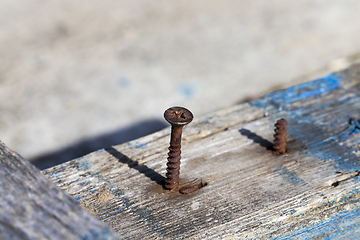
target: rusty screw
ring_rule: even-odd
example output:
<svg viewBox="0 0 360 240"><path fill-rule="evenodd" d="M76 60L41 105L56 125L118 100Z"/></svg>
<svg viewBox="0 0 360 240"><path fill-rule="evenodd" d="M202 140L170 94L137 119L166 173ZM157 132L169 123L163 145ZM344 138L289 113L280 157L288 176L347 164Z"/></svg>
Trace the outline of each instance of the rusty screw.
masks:
<svg viewBox="0 0 360 240"><path fill-rule="evenodd" d="M179 183L180 166L181 152L181 139L182 131L183 127L189 123L193 120L193 115L188 109L181 107L172 107L168 109L164 112L164 117L171 125L171 137L169 150L168 157L166 178L164 187L169 190L173 189L177 187Z"/></svg>
<svg viewBox="0 0 360 240"><path fill-rule="evenodd" d="M277 155L279 155L284 153L287 151L286 146L287 125L287 121L284 119L282 118L278 120L277 121L275 125L274 145L274 149L273 153Z"/></svg>

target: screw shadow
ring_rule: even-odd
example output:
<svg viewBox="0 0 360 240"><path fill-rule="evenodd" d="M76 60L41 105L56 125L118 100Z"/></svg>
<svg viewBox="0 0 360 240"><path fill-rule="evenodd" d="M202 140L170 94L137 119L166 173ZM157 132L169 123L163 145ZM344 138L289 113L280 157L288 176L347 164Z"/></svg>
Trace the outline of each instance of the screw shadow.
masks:
<svg viewBox="0 0 360 240"><path fill-rule="evenodd" d="M273 143L252 132L250 130L242 128L239 131L242 135L247 137L249 139L263 147L264 147L268 150L274 150L273 145Z"/></svg>
<svg viewBox="0 0 360 240"><path fill-rule="evenodd" d="M151 169L145 165L138 165L138 162L136 161L131 160L130 158L118 151L114 148L112 147L108 147L110 148L105 148L105 152L106 151L121 162L121 163L126 164L131 168L135 168L138 172L143 174L150 179L160 185L163 185L165 180L165 177L164 177L152 169Z"/></svg>
<svg viewBox="0 0 360 240"><path fill-rule="evenodd" d="M41 170L54 166L85 155L94 151L111 146L117 145L149 134L160 130L168 126L163 120L153 119L148 119L123 128L112 132L106 133L86 139L80 141L63 148L61 148L53 152L50 152L36 157L32 159L29 159L31 163Z"/></svg>

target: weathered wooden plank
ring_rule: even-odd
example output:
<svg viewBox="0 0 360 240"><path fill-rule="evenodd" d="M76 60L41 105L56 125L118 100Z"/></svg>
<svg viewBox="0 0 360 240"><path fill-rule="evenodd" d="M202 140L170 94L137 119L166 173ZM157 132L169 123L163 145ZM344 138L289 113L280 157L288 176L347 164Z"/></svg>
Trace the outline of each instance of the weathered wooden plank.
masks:
<svg viewBox="0 0 360 240"><path fill-rule="evenodd" d="M360 136L360 124L349 119L360 119L360 66L355 66L350 69L324 78L270 94L252 102L236 106L199 118L184 128L184 140L182 145L181 184L204 182L206 186L189 195L164 190L161 186L166 169L166 159L170 130L167 129L131 142L101 150L64 164L42 171L45 175L76 198L82 206L125 237L159 239L183 238L204 239L210 238L273 239L321 237L360 236L360 205L358 201L360 194L359 172ZM278 156L272 155L268 149L271 145L274 122L280 118L286 118L288 122L288 153Z"/></svg>
<svg viewBox="0 0 360 240"><path fill-rule="evenodd" d="M1 199L0 204L0 239L105 239L118 239L118 236L107 226L93 217L93 216L81 208L77 202L71 197L66 194L54 184L40 174L38 170L28 162L24 160L16 153L8 148L0 140L0 195Z"/></svg>

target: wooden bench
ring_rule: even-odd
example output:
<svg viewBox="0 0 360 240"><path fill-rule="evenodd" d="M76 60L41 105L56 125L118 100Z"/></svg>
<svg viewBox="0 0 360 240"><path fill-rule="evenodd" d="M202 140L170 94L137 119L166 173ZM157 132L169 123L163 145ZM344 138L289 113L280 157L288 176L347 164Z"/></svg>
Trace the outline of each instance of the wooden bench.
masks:
<svg viewBox="0 0 360 240"><path fill-rule="evenodd" d="M272 93L251 102L235 106L201 117L195 116L195 120L184 128L183 132L180 186L198 185L202 182L205 186L188 195L166 190L161 186L166 172L166 162L169 144L170 128L121 145L106 148L63 164L41 171L45 176L74 198L83 208L112 228L121 238L144 239L289 239L323 238L338 239L360 238L360 212L360 185L359 181L360 157L360 66L355 65L345 71L333 74L317 80ZM275 121L284 117L288 122L287 153L275 156L271 150Z"/></svg>

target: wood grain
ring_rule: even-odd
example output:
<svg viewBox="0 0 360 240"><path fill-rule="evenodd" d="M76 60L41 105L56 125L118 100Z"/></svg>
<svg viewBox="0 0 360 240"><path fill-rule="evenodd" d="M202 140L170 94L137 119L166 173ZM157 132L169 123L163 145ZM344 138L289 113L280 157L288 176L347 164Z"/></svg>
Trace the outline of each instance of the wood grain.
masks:
<svg viewBox="0 0 360 240"><path fill-rule="evenodd" d="M0 140L0 195L1 199L0 204L0 239L59 239L119 239L117 235L107 226L96 219L90 214L81 208L75 200L66 194L54 184L40 174L38 170L28 162L24 160L16 153L7 147Z"/></svg>
<svg viewBox="0 0 360 240"><path fill-rule="evenodd" d="M244 239L331 238L360 236L360 205L358 201L360 194L359 176L360 130L350 119L360 119L360 66L354 66L348 70L284 90L272 93L252 102L231 107L199 118L184 128L183 136L180 184L186 186L203 183L207 185L190 194L181 194L177 191L166 191L161 186L166 170L167 148L169 144L170 128L124 144L103 149L67 163L46 170L42 173L79 201L82 207L110 226L124 237L154 239L222 239L229 238ZM278 156L272 155L271 150L275 123L280 117L288 120L288 153Z"/></svg>

